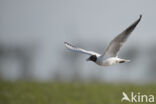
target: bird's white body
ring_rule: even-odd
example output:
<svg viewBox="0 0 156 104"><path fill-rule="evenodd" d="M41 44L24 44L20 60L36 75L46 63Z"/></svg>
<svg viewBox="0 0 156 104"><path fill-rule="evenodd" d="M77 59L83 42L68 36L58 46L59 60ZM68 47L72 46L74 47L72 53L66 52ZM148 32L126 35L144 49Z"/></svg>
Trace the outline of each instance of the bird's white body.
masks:
<svg viewBox="0 0 156 104"><path fill-rule="evenodd" d="M100 57L98 57L96 63L97 64L103 66L108 66L113 65L117 63L118 63L118 58L116 57L111 57L104 59Z"/></svg>
<svg viewBox="0 0 156 104"><path fill-rule="evenodd" d="M97 61L95 63L102 66L110 66L118 63L125 62L129 62L129 60L121 59L117 57L112 57L104 58L104 59L101 57L97 57Z"/></svg>
<svg viewBox="0 0 156 104"><path fill-rule="evenodd" d="M126 41L131 33L135 28L140 21L142 16L141 14L139 18L140 19L138 19L131 25L127 28L121 33L114 38L110 43L105 52L106 53L100 54L92 51L88 51L84 49L76 47L66 42L65 41L65 46L69 49L73 51L86 54L90 55L90 57L86 60L91 61L92 61L101 66L110 66L118 63L122 63L129 62L129 60L118 58L118 53L120 49Z"/></svg>

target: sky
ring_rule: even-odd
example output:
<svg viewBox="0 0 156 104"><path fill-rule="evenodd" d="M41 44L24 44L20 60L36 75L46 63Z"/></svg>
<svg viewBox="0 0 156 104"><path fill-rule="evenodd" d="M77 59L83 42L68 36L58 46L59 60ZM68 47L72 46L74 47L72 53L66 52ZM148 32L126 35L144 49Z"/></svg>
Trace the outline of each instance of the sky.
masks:
<svg viewBox="0 0 156 104"><path fill-rule="evenodd" d="M57 66L64 67L64 66L68 67L65 61L70 60L63 57L63 52L68 52L64 46L63 41L71 42L71 43L85 48L89 50L97 51L102 54L109 43L114 37L120 33L137 19L141 13L143 15L142 19L130 37L128 41L122 50L121 54L127 51L129 47L138 47L142 53L139 54L143 55L148 52L149 47L151 47L155 44L156 34L155 36L156 30L156 21L155 23L156 13L155 14L156 6L155 8L156 0L32 0L0 0L0 44L10 49L14 49L14 47L22 47L30 49L34 51L31 68L35 77L43 79L48 79L52 75L48 73L54 73ZM87 76L97 73L105 79L111 80L112 78L108 77L111 75L116 79L123 79L119 76L125 76L126 71L122 74L123 70L128 67L125 65L121 66L117 65L110 68L102 68L97 66L92 63L84 62L87 56L81 55L79 60L83 60L84 61L76 63L82 68L80 68L82 75ZM137 61L136 67L137 71L133 71L132 73L140 73L142 69L147 70ZM12 69L16 76L20 68L17 70L18 65ZM104 48L97 48L95 44L101 45L99 46ZM11 69L5 66L9 66L7 64L3 66L9 70ZM144 74L136 74L136 77L143 75ZM139 58L138 60L143 60L144 64L144 59ZM70 70L66 70L67 74ZM130 79L136 78L129 77ZM12 64L12 61L8 62ZM60 71L64 71L61 68Z"/></svg>

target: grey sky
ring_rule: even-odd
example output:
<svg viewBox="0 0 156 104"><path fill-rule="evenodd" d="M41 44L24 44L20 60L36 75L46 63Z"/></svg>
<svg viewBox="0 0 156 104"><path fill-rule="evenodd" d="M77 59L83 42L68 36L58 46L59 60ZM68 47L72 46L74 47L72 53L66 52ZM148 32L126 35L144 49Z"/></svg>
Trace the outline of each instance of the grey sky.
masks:
<svg viewBox="0 0 156 104"><path fill-rule="evenodd" d="M9 47L20 46L25 47L34 45L39 48L34 60L34 67L33 65L34 71L44 77L48 76L49 70L55 69L54 68L62 58L60 54L62 50L65 50L63 43L64 41L68 41L74 44L82 43L86 47L91 50L97 48L92 48L93 44L98 42L101 44L107 45L115 36L121 32L128 26L138 18L141 13L143 16L142 20L139 24L126 44L122 51L126 51L126 47L134 46L137 44L139 48L146 48L142 50L145 50L155 42L156 36L156 24L155 20L156 16L155 9L156 11L156 0L50 0L0 0L0 43L8 46ZM96 69L100 68L90 63L85 63L80 65L82 65L86 72L90 72L88 65ZM104 52L104 48L99 51ZM116 70L114 73L118 73ZM111 69L115 69L114 67ZM92 71L93 73L96 71Z"/></svg>

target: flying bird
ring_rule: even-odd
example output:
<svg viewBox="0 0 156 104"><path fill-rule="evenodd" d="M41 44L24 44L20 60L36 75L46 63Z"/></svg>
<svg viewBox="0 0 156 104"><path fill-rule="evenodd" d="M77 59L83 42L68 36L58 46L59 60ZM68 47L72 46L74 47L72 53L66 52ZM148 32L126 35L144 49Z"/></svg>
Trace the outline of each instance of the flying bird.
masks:
<svg viewBox="0 0 156 104"><path fill-rule="evenodd" d="M138 19L132 24L122 32L118 35L112 40L104 53L102 54L97 53L92 51L88 51L86 50L72 45L67 42L64 42L65 46L70 50L74 51L75 52L83 53L84 54L88 54L90 57L86 60L88 61L92 61L101 66L109 66L119 63L123 63L131 61L129 60L123 59L118 57L118 53L120 49L126 41L132 32L140 21L142 17L142 15L140 15L139 19Z"/></svg>

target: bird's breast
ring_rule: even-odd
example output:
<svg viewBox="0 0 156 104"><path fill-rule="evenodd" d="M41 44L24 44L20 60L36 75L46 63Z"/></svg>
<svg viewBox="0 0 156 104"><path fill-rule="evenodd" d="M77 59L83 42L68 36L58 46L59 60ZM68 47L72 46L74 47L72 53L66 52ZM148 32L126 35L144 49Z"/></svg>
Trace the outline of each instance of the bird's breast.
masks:
<svg viewBox="0 0 156 104"><path fill-rule="evenodd" d="M117 63L117 61L116 57L110 57L112 58L102 59L104 60L100 59L96 61L98 62L95 62L99 65L104 66L110 66Z"/></svg>

